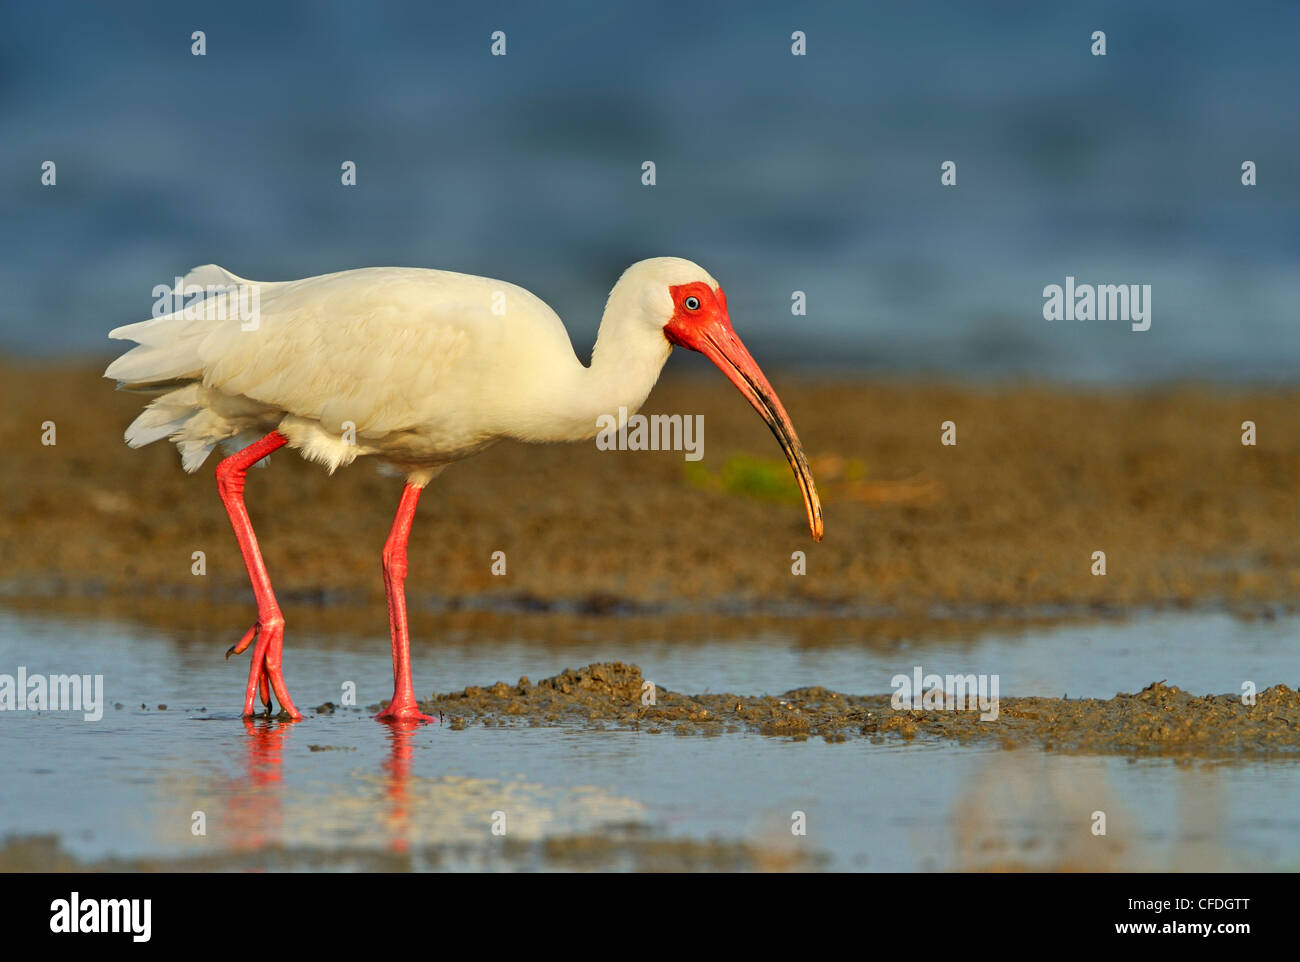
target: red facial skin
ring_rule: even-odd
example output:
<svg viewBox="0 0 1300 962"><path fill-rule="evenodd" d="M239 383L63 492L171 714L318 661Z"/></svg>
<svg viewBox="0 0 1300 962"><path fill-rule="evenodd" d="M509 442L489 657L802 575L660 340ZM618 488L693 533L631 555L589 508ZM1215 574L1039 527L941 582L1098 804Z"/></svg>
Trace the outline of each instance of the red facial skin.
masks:
<svg viewBox="0 0 1300 962"><path fill-rule="evenodd" d="M724 292L703 282L669 286L675 312L663 330L669 342L704 354L726 375L764 419L781 445L801 490L813 539L820 542L824 530L820 503L806 457L794 427L772 387L731 326Z"/></svg>

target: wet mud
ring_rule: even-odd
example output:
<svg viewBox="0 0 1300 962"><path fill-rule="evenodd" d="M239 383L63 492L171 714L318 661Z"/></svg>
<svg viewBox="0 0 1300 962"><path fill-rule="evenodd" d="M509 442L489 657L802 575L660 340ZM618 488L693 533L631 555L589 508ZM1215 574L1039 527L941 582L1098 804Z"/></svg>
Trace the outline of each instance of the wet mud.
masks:
<svg viewBox="0 0 1300 962"><path fill-rule="evenodd" d="M741 732L798 740L817 738L830 742L864 738L879 744L887 740L936 739L1082 753L1213 758L1274 756L1300 758L1300 692L1281 684L1254 694L1254 704L1244 704L1241 694L1196 695L1158 681L1135 693L1119 693L1109 700L1026 697L998 699L996 717L944 695L927 708L891 707L892 695L848 695L817 687L796 689L777 696L722 694L689 695L647 685L638 666L614 662L584 666L534 683L527 678L435 696L421 707L455 731L471 726L565 726L635 730L649 734L712 735Z"/></svg>

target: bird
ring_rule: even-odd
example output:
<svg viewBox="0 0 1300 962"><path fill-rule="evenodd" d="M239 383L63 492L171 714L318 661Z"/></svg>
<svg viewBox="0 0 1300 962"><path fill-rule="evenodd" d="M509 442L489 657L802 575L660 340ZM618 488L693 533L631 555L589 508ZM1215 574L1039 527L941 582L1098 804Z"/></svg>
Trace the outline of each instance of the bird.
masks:
<svg viewBox="0 0 1300 962"><path fill-rule="evenodd" d="M229 453L216 466L217 487L248 571L258 613L253 624L226 657L253 648L242 716L253 717L258 694L269 716L273 692L283 718L300 719L282 675L284 623L243 497L247 470L285 445L331 472L367 456L405 477L394 521L381 553L392 645L394 695L376 719L394 724L429 722L414 698L406 608L407 546L421 492L448 465L504 440L543 443L591 440L614 418L621 429L647 398L675 346L697 351L714 363L764 419L779 443L799 485L812 538L822 540L822 508L803 446L775 391L733 328L722 286L697 263L677 257L655 257L631 264L611 289L588 365L579 360L562 320L540 297L506 281L436 269L393 267L361 268L282 282L249 281L215 265L198 266L179 280L167 313L110 330L109 338L136 342L104 371L119 388L153 397L124 433L132 449L166 438L177 446L185 472L195 472L218 445Z"/></svg>

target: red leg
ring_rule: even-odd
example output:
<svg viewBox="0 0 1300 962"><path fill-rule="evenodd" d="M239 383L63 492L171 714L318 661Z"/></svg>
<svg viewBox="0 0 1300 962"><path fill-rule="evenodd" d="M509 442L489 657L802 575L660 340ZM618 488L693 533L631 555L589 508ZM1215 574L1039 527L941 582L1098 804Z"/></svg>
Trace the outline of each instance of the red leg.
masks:
<svg viewBox="0 0 1300 962"><path fill-rule="evenodd" d="M243 498L246 470L267 455L287 443L287 438L276 430L258 441L220 462L216 470L219 493L228 514L247 568L258 606L258 619L241 640L227 652L227 656L243 652L256 637L243 712L244 716L252 716L259 691L269 712L270 702L268 687L273 690L282 710L294 719L302 718L290 697L281 672L284 620L273 592L270 581Z"/></svg>
<svg viewBox="0 0 1300 962"><path fill-rule="evenodd" d="M392 528L384 547L382 557L393 651L394 695L388 707L375 717L382 721L415 722L431 722L433 718L420 712L415 697L410 667L409 633L406 610L404 586L407 570L407 546L415 512L422 489L408 482L404 487Z"/></svg>

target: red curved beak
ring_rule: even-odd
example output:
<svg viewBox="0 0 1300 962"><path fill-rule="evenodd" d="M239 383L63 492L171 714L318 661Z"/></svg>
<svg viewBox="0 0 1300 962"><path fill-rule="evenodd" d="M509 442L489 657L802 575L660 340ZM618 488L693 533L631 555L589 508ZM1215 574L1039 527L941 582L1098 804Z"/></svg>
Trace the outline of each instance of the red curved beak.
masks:
<svg viewBox="0 0 1300 962"><path fill-rule="evenodd" d="M703 354L711 360L740 391L765 421L780 444L790 464L802 494L813 541L822 541L824 528L820 502L804 450L791 421L775 392L759 367L726 319L718 316L699 325L685 326L670 325L665 331L670 341Z"/></svg>

